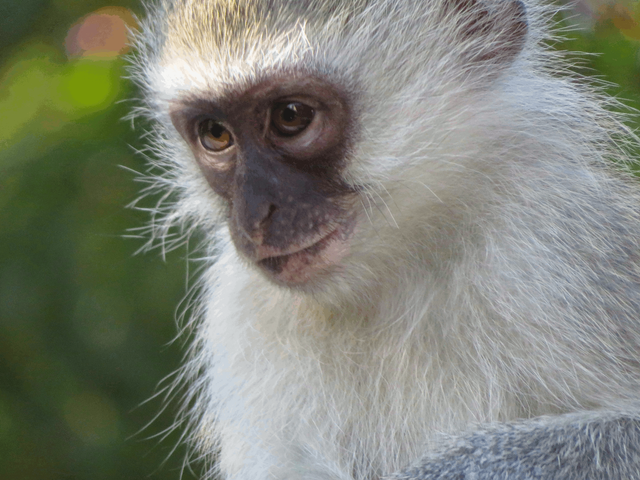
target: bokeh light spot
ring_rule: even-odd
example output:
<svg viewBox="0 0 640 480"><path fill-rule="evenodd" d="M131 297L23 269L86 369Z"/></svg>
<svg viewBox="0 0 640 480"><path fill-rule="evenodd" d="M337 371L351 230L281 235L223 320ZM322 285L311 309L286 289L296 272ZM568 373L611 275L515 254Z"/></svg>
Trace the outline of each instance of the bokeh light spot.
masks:
<svg viewBox="0 0 640 480"><path fill-rule="evenodd" d="M95 393L86 391L79 394L73 395L68 398L64 406L64 417L70 429L85 443L100 445L107 445L117 441L119 434L119 418L117 410L110 400Z"/></svg>
<svg viewBox="0 0 640 480"><path fill-rule="evenodd" d="M39 57L16 62L0 80L0 147L20 130L26 124L37 115L41 105L47 96L47 86L52 73L52 67L47 57Z"/></svg>
<svg viewBox="0 0 640 480"><path fill-rule="evenodd" d="M117 92L117 86L116 79L112 73L112 64L109 62L94 62L80 61L71 66L71 67L61 79L60 84L60 92L61 96L69 105L73 109L97 109L108 106L115 97Z"/></svg>
<svg viewBox="0 0 640 480"><path fill-rule="evenodd" d="M65 42L68 57L113 57L125 53L128 49L128 29L135 28L136 24L135 18L129 10L123 7L107 7L96 11L84 17L69 29Z"/></svg>
<svg viewBox="0 0 640 480"><path fill-rule="evenodd" d="M602 23L609 21L627 38L631 40L640 40L640 2L635 2L632 6L621 3L605 3L599 6L597 16L598 21Z"/></svg>

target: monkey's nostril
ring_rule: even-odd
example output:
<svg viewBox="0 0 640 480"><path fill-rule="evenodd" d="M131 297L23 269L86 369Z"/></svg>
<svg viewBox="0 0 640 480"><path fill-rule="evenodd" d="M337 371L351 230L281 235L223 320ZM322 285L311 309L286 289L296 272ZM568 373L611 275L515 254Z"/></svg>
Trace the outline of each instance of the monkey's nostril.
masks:
<svg viewBox="0 0 640 480"><path fill-rule="evenodd" d="M256 229L264 229L268 228L269 224L271 221L274 214L278 208L274 204L270 204L266 213L262 219L258 222L257 221Z"/></svg>
<svg viewBox="0 0 640 480"><path fill-rule="evenodd" d="M263 222L271 219L271 218L277 209L277 207L273 204L271 204L268 211L266 216Z"/></svg>

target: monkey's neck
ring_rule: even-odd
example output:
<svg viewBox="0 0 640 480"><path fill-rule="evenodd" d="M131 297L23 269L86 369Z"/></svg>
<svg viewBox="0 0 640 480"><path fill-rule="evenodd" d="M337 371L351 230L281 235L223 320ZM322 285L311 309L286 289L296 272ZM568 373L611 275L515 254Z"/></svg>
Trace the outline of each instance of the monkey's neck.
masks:
<svg viewBox="0 0 640 480"><path fill-rule="evenodd" d="M234 418L239 397L246 406L246 421L253 425L270 425L269 431L283 432L286 437L302 439L311 451L325 451L329 448L365 455L387 445L385 458L367 459L381 471L395 471L420 455L425 443L431 441L438 432L450 432L466 428L471 424L516 419L569 410L569 405L586 405L589 399L579 395L561 355L549 356L549 349L562 353L559 339L551 332L497 310L480 287L489 271L475 278L463 267L450 269L449 275L419 278L409 275L397 280L395 288L380 288L365 302L328 303L315 296L276 287L240 263L229 250L219 263L225 277L217 279L203 334L205 347L199 359L213 376L223 374L211 387L212 403L218 405L217 419ZM292 422L291 418L331 418L316 425Z"/></svg>

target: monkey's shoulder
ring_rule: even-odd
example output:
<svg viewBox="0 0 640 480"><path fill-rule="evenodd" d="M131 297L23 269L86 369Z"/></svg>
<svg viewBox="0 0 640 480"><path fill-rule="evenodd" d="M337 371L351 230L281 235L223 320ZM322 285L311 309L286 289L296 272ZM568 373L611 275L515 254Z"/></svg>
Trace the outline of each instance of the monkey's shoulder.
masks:
<svg viewBox="0 0 640 480"><path fill-rule="evenodd" d="M591 412L582 414L571 414L555 417L547 417L514 423L493 425L456 438L450 438L436 451L429 455L413 468L394 476L393 480L473 479L480 480L540 480L544 479L583 480L640 479L640 414L626 414L606 412L598 413Z"/></svg>

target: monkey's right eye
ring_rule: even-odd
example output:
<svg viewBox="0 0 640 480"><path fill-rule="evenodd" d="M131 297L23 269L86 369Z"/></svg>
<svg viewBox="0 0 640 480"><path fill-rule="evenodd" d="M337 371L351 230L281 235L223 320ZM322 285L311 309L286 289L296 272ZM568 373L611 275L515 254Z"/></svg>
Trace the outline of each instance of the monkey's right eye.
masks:
<svg viewBox="0 0 640 480"><path fill-rule="evenodd" d="M218 122L212 119L208 119L201 122L198 127L198 131L201 144L207 150L215 152L223 151L233 145L233 138L228 129Z"/></svg>
<svg viewBox="0 0 640 480"><path fill-rule="evenodd" d="M314 108L299 102L285 102L276 104L272 112L271 122L273 127L278 134L288 137L294 136L300 133L308 127L313 120L315 113Z"/></svg>

